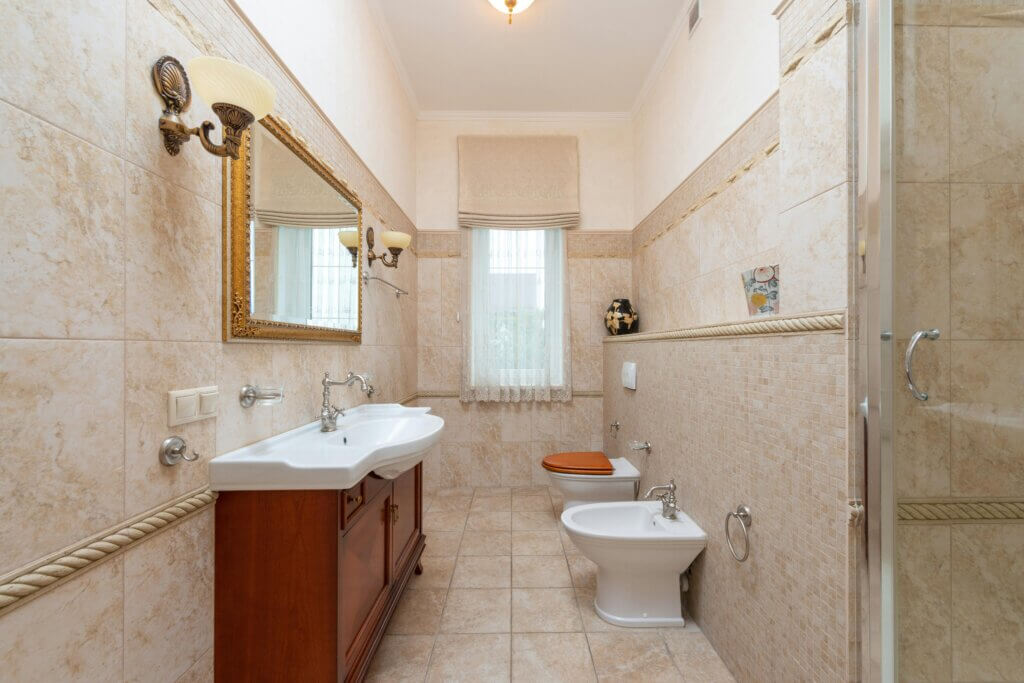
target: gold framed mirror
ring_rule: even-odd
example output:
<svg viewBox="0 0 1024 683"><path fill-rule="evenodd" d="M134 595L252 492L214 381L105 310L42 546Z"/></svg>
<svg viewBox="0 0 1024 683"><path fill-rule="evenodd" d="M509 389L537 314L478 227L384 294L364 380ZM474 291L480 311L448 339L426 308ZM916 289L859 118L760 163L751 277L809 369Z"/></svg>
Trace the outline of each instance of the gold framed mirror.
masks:
<svg viewBox="0 0 1024 683"><path fill-rule="evenodd" d="M225 341L264 339L318 341L361 341L362 301L361 293L362 229L362 203L326 163L316 157L284 121L269 114L243 134L238 160L224 160L224 305L223 332Z"/></svg>

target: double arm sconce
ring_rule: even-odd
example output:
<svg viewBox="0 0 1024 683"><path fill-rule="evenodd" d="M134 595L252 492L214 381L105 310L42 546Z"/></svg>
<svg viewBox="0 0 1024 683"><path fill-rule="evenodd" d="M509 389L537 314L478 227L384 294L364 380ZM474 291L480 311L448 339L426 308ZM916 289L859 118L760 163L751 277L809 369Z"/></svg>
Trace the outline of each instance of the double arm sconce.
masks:
<svg viewBox="0 0 1024 683"><path fill-rule="evenodd" d="M242 135L253 122L262 118L272 109L276 91L267 79L247 67L229 60L208 56L201 56L190 60L188 69L198 93L211 107L223 125L222 143L218 145L213 143L209 136L216 124L204 120L199 127L189 128L180 117L189 109L191 102L191 84L185 69L178 60L170 56L163 56L154 64L152 73L155 87L164 102L164 111L158 123L168 154L177 155L182 145L194 135L198 136L203 147L213 155L237 159Z"/></svg>

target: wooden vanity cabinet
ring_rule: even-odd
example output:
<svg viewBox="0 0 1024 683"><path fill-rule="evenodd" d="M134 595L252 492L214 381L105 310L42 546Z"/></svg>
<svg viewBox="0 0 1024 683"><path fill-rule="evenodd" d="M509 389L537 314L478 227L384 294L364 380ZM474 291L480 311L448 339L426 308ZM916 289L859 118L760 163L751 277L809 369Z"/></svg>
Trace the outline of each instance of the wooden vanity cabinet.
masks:
<svg viewBox="0 0 1024 683"><path fill-rule="evenodd" d="M361 681L412 572L418 571L425 540L422 530L422 465L418 465L392 481L369 476L354 487L339 491L253 491L221 492L216 505L215 596L215 672L217 681Z"/></svg>

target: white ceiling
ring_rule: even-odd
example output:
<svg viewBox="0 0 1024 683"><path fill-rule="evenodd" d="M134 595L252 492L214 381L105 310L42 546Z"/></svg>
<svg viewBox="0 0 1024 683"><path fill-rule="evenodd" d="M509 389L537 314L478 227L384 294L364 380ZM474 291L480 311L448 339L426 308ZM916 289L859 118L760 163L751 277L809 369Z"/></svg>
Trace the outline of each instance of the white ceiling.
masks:
<svg viewBox="0 0 1024 683"><path fill-rule="evenodd" d="M651 71L664 59L691 0L536 0L528 10L514 17L512 25L485 0L371 0L388 44L420 111L561 112L627 112L632 109Z"/></svg>

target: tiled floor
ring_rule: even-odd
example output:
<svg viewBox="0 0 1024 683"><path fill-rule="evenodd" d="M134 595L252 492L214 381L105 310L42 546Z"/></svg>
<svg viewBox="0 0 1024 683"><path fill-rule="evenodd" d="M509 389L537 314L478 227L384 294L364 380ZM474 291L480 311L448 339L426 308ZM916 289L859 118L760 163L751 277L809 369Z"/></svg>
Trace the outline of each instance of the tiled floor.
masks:
<svg viewBox="0 0 1024 683"><path fill-rule="evenodd" d="M734 680L707 640L694 625L679 629L626 629L607 624L592 609L597 567L577 552L557 522L562 503L544 487L447 489L426 498L424 527L427 538L422 575L414 576L398 607L372 665L368 680L375 681L686 681L717 682Z"/></svg>

